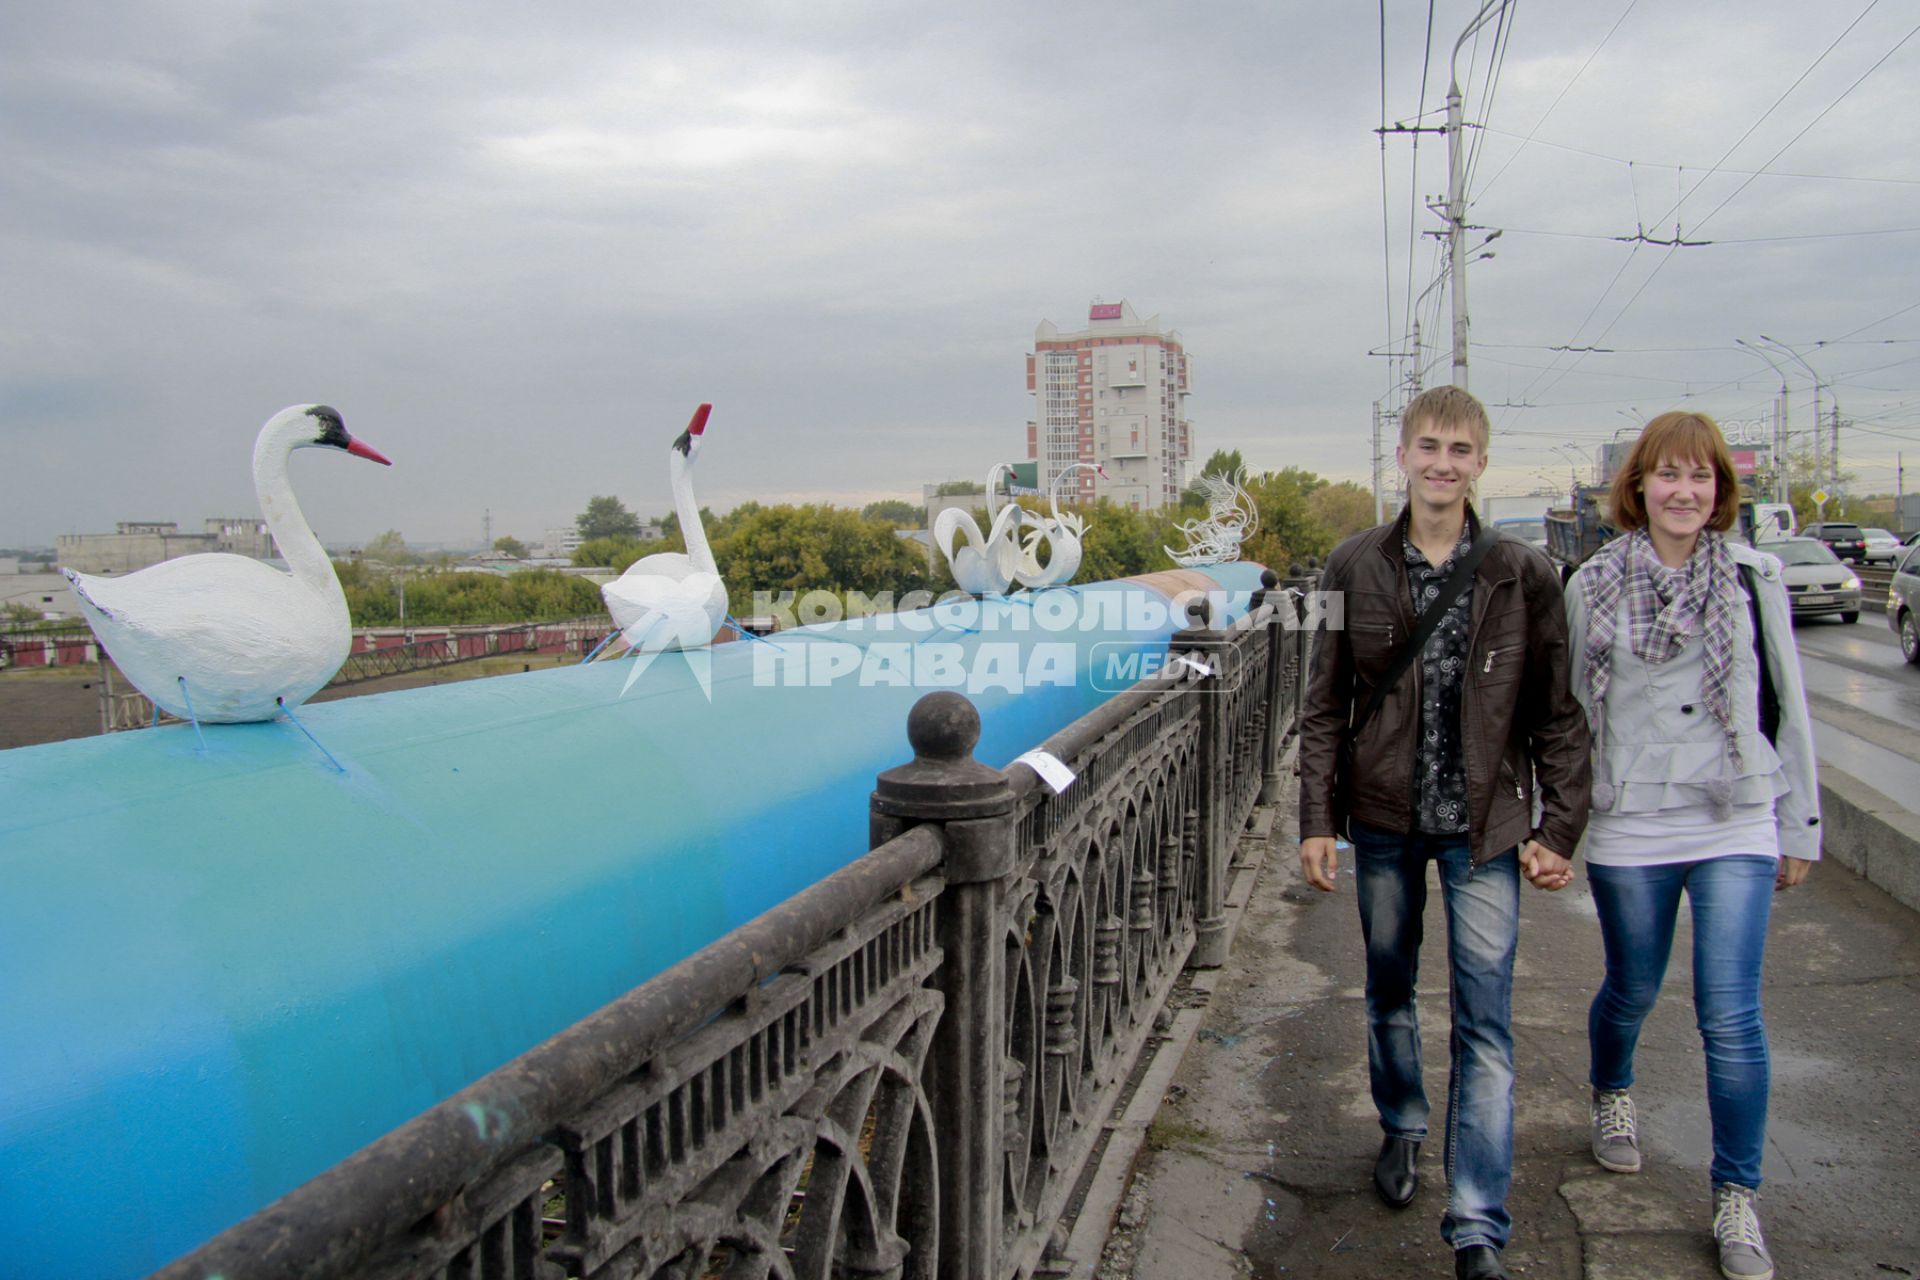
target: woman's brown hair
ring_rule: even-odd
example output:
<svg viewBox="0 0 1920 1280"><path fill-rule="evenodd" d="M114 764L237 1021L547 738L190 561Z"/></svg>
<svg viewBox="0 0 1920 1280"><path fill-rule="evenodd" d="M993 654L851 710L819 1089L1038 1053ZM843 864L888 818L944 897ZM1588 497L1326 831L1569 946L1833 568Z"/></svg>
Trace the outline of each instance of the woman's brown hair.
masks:
<svg viewBox="0 0 1920 1280"><path fill-rule="evenodd" d="M1663 462L1702 463L1711 466L1715 476L1715 502L1707 527L1723 534L1735 525L1741 498L1739 482L1723 433L1711 417L1696 413L1672 411L1654 417L1643 429L1621 470L1614 477L1608 494L1614 525L1624 533L1644 528L1648 522L1643 489L1646 473L1659 467Z"/></svg>

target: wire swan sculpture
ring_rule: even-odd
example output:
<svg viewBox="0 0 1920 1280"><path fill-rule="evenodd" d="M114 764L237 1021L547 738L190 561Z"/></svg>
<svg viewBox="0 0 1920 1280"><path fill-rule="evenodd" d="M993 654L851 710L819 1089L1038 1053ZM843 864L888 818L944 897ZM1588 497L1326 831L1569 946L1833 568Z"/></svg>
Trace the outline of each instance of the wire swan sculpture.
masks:
<svg viewBox="0 0 1920 1280"><path fill-rule="evenodd" d="M1195 482L1207 502L1208 511L1204 518L1175 524L1174 528L1187 537L1187 546L1181 550L1162 547L1177 565L1188 568L1239 560L1241 544L1259 530L1258 506L1245 487L1245 474L1242 469L1226 474L1215 473L1203 474Z"/></svg>

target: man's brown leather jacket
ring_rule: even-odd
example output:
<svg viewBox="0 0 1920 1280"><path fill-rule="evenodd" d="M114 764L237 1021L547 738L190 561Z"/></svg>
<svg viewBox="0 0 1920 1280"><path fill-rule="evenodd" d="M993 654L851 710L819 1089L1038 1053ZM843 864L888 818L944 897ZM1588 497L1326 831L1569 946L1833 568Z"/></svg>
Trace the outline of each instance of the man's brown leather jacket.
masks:
<svg viewBox="0 0 1920 1280"><path fill-rule="evenodd" d="M1568 639L1559 575L1543 553L1519 541L1505 537L1491 549L1474 574L1468 661L1461 702L1472 859L1477 865L1531 838L1569 858L1586 824L1590 799L1590 737L1584 713L1570 690ZM1414 822L1414 758L1420 731L1421 663L1412 662L1353 744L1349 811L1335 814L1334 775L1348 726L1414 628L1415 618L1403 551L1408 514L1403 510L1398 520L1351 537L1333 551L1319 582L1322 593L1339 593L1345 625L1316 633L1300 732L1300 837L1344 835L1349 816L1375 828L1408 833ZM1536 790L1541 812L1537 828L1532 820Z"/></svg>

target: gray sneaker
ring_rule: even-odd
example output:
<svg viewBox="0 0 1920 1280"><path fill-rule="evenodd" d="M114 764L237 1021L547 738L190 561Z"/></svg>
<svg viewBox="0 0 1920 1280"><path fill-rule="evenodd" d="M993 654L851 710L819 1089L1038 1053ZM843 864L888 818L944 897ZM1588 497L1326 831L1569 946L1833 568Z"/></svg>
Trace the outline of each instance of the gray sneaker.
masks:
<svg viewBox="0 0 1920 1280"><path fill-rule="evenodd" d="M1618 1173L1637 1173L1641 1167L1641 1155L1638 1149L1635 1113L1631 1099L1625 1090L1603 1090L1595 1088L1592 1094L1592 1152L1597 1162L1607 1170Z"/></svg>
<svg viewBox="0 0 1920 1280"><path fill-rule="evenodd" d="M1721 1272L1729 1280L1773 1280L1775 1273L1773 1263L1765 1246L1755 1206L1759 1194L1753 1189L1733 1184L1719 1184L1714 1187L1715 1205L1713 1231L1718 1247Z"/></svg>

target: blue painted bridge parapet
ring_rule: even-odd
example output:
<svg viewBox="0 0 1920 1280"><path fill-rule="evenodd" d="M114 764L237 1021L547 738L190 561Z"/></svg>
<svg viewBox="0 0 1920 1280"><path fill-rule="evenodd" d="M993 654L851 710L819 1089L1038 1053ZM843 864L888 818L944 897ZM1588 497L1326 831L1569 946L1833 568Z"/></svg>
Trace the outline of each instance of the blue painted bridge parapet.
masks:
<svg viewBox="0 0 1920 1280"><path fill-rule="evenodd" d="M997 771L971 758L979 718L959 693L932 693L915 705L907 727L916 758L879 776L871 799L871 851L441 1103L157 1273L166 1280L352 1276L460 1280L558 1280L562 1277L907 1277L996 1280L1033 1276L1181 970L1224 960L1223 889L1232 846L1258 801L1279 788L1304 682L1300 597L1269 582L1263 600L1230 627L1214 631L1193 615L1171 648L1186 656L1038 745L1076 775L1059 793L1023 764Z"/></svg>

